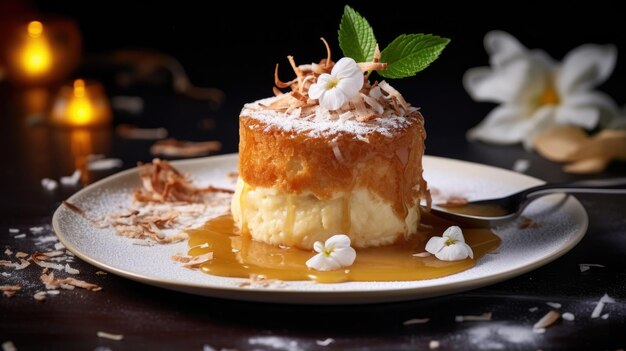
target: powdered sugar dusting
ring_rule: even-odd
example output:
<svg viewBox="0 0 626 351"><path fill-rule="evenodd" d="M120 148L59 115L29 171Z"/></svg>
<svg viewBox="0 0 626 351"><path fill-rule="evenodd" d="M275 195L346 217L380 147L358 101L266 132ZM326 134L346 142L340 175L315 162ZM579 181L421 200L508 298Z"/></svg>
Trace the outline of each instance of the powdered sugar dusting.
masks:
<svg viewBox="0 0 626 351"><path fill-rule="evenodd" d="M259 104L268 105L278 98L272 97L250 103L245 105L241 113L241 117L249 117L262 122L267 125L266 130L271 132L274 128L288 132L295 132L312 137L332 137L338 134L347 134L354 135L355 138L369 135L373 133L378 133L387 137L391 138L396 130L405 128L411 124L414 120L403 116L394 116L376 118L367 122L360 122L355 119L332 119L330 114L319 113L315 113L309 116L301 116L301 112L298 108L290 112L284 112L268 109Z"/></svg>

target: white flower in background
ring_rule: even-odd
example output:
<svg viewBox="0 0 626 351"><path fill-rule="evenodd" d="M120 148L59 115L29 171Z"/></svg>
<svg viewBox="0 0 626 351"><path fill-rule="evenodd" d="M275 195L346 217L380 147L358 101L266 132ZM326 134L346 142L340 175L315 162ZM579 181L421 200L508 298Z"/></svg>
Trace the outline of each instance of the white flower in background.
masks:
<svg viewBox="0 0 626 351"><path fill-rule="evenodd" d="M318 253L306 262L307 267L320 271L330 271L345 267L352 265L356 257L356 252L351 246L351 240L347 235L339 234L327 239L325 243L318 241L314 243L314 250Z"/></svg>
<svg viewBox="0 0 626 351"><path fill-rule="evenodd" d="M444 231L442 237L431 237L427 243L425 250L434 255L440 260L445 261L454 261L463 260L469 257L473 259L473 252L470 246L465 242L461 228L457 226L452 226Z"/></svg>
<svg viewBox="0 0 626 351"><path fill-rule="evenodd" d="M536 135L558 124L575 125L591 130L598 125L605 126L617 115L618 111L614 101L606 95L592 89L608 79L614 68L618 51L614 45L585 44L569 52L564 58L562 63L557 63L542 50L529 50L510 34L499 31L494 31L487 34L484 41L486 50L490 56L491 67L479 67L468 70L464 77L464 86L474 100L501 103L480 124L468 132L468 139L501 144L511 144L523 142L526 147L532 148L533 140Z"/></svg>
<svg viewBox="0 0 626 351"><path fill-rule="evenodd" d="M322 74L318 77L317 82L310 86L308 94L311 99L318 99L321 106L329 110L337 110L350 100L358 96L364 82L363 72L352 58L343 57L337 62L332 69L331 74Z"/></svg>

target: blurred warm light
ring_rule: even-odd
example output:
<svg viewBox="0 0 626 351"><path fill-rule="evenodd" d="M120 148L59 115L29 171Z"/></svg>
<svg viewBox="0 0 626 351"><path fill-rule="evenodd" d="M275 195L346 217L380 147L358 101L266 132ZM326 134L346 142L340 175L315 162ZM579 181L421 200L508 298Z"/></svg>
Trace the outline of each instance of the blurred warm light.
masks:
<svg viewBox="0 0 626 351"><path fill-rule="evenodd" d="M0 62L6 63L6 75L9 80L20 85L41 86L61 81L69 76L79 62L81 54L81 37L77 24L69 19L50 17L44 19L21 22L17 21L9 26L7 31L0 34L6 42L0 50Z"/></svg>
<svg viewBox="0 0 626 351"><path fill-rule="evenodd" d="M40 76L45 74L51 69L52 63L52 54L50 46L47 39L43 34L44 29L42 23L38 21L31 21L27 26L28 39L26 41L22 50L22 68L25 73L30 76Z"/></svg>
<svg viewBox="0 0 626 351"><path fill-rule="evenodd" d="M86 82L82 79L78 79L74 81L72 86L64 86L59 93L52 110L52 121L57 124L61 125L82 127L106 124L111 121L111 111L109 103L100 84L96 82Z"/></svg>

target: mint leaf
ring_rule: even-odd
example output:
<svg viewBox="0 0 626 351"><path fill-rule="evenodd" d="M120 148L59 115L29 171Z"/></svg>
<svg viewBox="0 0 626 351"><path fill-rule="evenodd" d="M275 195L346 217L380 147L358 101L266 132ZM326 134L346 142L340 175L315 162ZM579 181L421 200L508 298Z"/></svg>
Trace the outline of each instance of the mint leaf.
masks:
<svg viewBox="0 0 626 351"><path fill-rule="evenodd" d="M373 59L376 44L376 40L372 28L366 19L353 9L346 5L344 9L344 13L341 19L339 30L339 45L343 52L344 56L352 58L357 62L367 62Z"/></svg>
<svg viewBox="0 0 626 351"><path fill-rule="evenodd" d="M386 70L377 71L378 74L385 78L395 79L413 76L430 65L434 61L437 59L445 47L451 40L428 34L403 34L398 37L381 52L381 57L380 61L388 64Z"/></svg>

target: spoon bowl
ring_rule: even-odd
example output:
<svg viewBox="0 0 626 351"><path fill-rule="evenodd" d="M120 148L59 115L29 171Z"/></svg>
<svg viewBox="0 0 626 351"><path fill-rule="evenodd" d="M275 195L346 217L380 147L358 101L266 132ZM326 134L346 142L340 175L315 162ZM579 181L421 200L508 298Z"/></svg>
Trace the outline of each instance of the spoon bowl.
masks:
<svg viewBox="0 0 626 351"><path fill-rule="evenodd" d="M526 206L539 197L555 193L591 193L614 194L626 194L626 177L600 180L588 180L555 184L546 184L530 188L504 197L473 201L460 206L448 206L444 204L433 204L431 210L434 215L457 222L479 227L492 227L504 224L518 217Z"/></svg>

